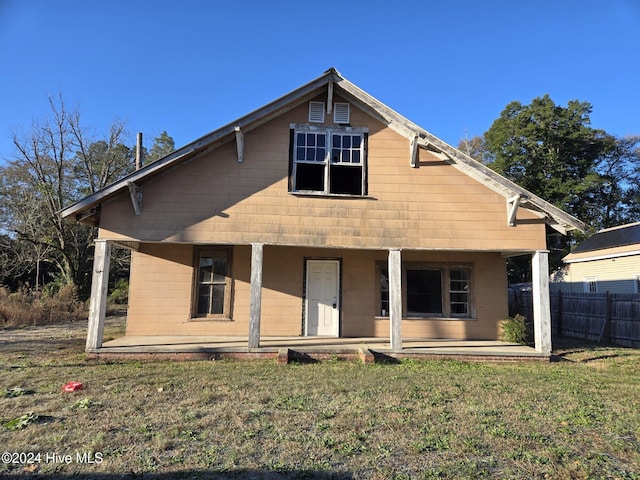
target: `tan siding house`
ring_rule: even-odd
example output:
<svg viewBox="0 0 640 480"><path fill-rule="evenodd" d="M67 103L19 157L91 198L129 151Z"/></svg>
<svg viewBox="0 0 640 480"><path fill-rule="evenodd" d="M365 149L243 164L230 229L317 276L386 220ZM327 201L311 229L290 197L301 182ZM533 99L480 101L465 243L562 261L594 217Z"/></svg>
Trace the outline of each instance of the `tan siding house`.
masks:
<svg viewBox="0 0 640 480"><path fill-rule="evenodd" d="M63 216L98 226L88 350L100 349L110 245L117 244L132 249L127 335L174 335L247 336L249 348L258 348L261 336L389 337L392 348L402 349L402 338L497 339L499 322L507 316L506 258L512 255L531 255L538 300L536 349L550 353L550 331L548 327L548 275L545 229L547 224L562 232L584 227L579 221L500 176L404 118L330 69L317 79L157 161L62 211Z"/></svg>

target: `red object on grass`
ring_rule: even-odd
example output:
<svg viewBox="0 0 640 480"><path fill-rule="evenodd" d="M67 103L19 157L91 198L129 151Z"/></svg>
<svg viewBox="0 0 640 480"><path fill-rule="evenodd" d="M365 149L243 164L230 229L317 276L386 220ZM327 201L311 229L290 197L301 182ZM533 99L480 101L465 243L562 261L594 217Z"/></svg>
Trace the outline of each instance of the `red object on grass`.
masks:
<svg viewBox="0 0 640 480"><path fill-rule="evenodd" d="M80 382L76 382L72 381L70 382L69 382L63 386L63 391L68 392L72 392L80 390L83 388L83 384Z"/></svg>

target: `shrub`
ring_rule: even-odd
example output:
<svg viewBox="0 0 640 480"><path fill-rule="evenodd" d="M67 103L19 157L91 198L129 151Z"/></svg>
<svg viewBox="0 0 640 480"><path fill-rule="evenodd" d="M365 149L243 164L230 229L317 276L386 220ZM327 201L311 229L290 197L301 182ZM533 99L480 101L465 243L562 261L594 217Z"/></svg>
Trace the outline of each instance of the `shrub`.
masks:
<svg viewBox="0 0 640 480"><path fill-rule="evenodd" d="M522 344L522 345L527 344L528 332L526 319L523 315L517 314L502 322L501 340L506 342Z"/></svg>
<svg viewBox="0 0 640 480"><path fill-rule="evenodd" d="M114 286L110 295L109 296L109 301L114 304L119 305L125 305L128 303L129 283L127 279L122 278L118 279Z"/></svg>

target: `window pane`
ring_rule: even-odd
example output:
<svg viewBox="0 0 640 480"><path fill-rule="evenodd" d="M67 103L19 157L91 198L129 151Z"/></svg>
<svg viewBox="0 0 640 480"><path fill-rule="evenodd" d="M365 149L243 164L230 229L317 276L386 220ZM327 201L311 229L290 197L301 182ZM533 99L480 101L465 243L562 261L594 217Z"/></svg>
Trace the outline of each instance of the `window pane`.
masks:
<svg viewBox="0 0 640 480"><path fill-rule="evenodd" d="M297 147L296 152L296 160L300 160L301 161L305 160L305 148L303 147Z"/></svg>
<svg viewBox="0 0 640 480"><path fill-rule="evenodd" d="M346 163L350 163L350 151L348 150L344 150L342 151L341 162Z"/></svg>
<svg viewBox="0 0 640 480"><path fill-rule="evenodd" d="M200 285L198 291L198 302L197 313L200 315L204 315L208 313L210 308L211 300L211 291L212 285Z"/></svg>
<svg viewBox="0 0 640 480"><path fill-rule="evenodd" d="M332 163L336 163L340 161L340 150L338 149L332 149L332 153L331 160Z"/></svg>
<svg viewBox="0 0 640 480"><path fill-rule="evenodd" d="M306 151L306 160L311 161L315 161L315 148L307 148Z"/></svg>
<svg viewBox="0 0 640 480"><path fill-rule="evenodd" d="M316 142L316 138L315 134L309 133L306 137L306 145L309 146L315 146Z"/></svg>
<svg viewBox="0 0 640 480"><path fill-rule="evenodd" d="M384 267L380 267L380 305L379 314L382 316L389 316L389 290L388 269Z"/></svg>
<svg viewBox="0 0 640 480"><path fill-rule="evenodd" d="M341 139L340 135L333 135L333 141L332 146L339 149L341 146Z"/></svg>
<svg viewBox="0 0 640 480"><path fill-rule="evenodd" d="M352 135L351 146L351 147L357 149L361 148L362 137L359 135L354 135L353 137Z"/></svg>
<svg viewBox="0 0 640 480"><path fill-rule="evenodd" d="M347 149L351 148L351 136L347 135L346 135L342 137L342 147Z"/></svg>
<svg viewBox="0 0 640 480"><path fill-rule="evenodd" d="M316 161L320 161L324 162L325 158L326 152L325 148L317 148L316 151Z"/></svg>
<svg viewBox="0 0 640 480"><path fill-rule="evenodd" d="M214 255L214 276L213 281L217 283L221 282L224 283L226 282L226 262L227 264L226 252L216 252Z"/></svg>
<svg viewBox="0 0 640 480"><path fill-rule="evenodd" d="M360 158L360 150L353 150L352 153L352 157L351 159L352 163L359 164L361 163Z"/></svg>
<svg viewBox="0 0 640 480"><path fill-rule="evenodd" d="M304 146L305 144L305 134L303 133L298 133L297 136L297 145L300 146Z"/></svg>
<svg viewBox="0 0 640 480"><path fill-rule="evenodd" d="M298 191L311 191L324 192L325 187L324 186L325 164L321 163L322 164L298 164L296 167L295 189Z"/></svg>
<svg viewBox="0 0 640 480"><path fill-rule="evenodd" d="M441 272L438 270L407 270L407 311L413 313L442 313L442 303Z"/></svg>
<svg viewBox="0 0 640 480"><path fill-rule="evenodd" d="M469 270L450 270L450 291L454 292L469 292Z"/></svg>
<svg viewBox="0 0 640 480"><path fill-rule="evenodd" d="M199 267L199 283L210 283L213 279L213 258L209 257L201 257Z"/></svg>
<svg viewBox="0 0 640 480"><path fill-rule="evenodd" d="M211 314L223 314L224 310L224 297L225 285L216 285L218 284L212 286L213 290L213 299L211 309Z"/></svg>
<svg viewBox="0 0 640 480"><path fill-rule="evenodd" d="M456 303L452 302L451 305L451 314L454 315L468 315L469 313L468 303L466 302Z"/></svg>
<svg viewBox="0 0 640 480"><path fill-rule="evenodd" d="M317 146L320 147L325 147L326 139L326 135L324 134L318 134L317 137Z"/></svg>
<svg viewBox="0 0 640 480"><path fill-rule="evenodd" d="M341 194L362 195L362 168L358 167L335 165L331 165L330 170L330 193Z"/></svg>

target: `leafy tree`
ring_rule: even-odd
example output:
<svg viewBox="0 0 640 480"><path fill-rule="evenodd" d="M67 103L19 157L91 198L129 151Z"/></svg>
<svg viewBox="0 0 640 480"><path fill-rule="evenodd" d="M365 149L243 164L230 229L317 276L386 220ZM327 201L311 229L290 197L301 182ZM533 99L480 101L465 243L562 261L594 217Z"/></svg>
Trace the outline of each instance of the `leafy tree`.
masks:
<svg viewBox="0 0 640 480"><path fill-rule="evenodd" d="M630 136L622 138L614 138L612 148L599 158L595 169L599 179L598 188L594 196L594 203L589 215L594 225L600 228L607 228L640 220L640 136Z"/></svg>
<svg viewBox="0 0 640 480"><path fill-rule="evenodd" d="M483 136L476 136L469 138L465 136L462 140L461 138L457 148L468 156L482 163L486 162L485 161L485 157L488 153Z"/></svg>
<svg viewBox="0 0 640 480"><path fill-rule="evenodd" d="M620 201L624 197L620 186L621 176L629 163L631 146L601 130L592 128L590 118L592 107L588 102L571 101L565 106L556 105L549 96L535 98L528 106L516 101L509 103L485 134L474 157L485 162L493 169L530 191L586 222L594 230L624 220L625 216L619 214ZM582 236L573 233L564 238L550 232L547 243L551 251L550 266L553 270L562 264L561 259ZM512 281L525 281L527 263L513 260L509 267Z"/></svg>
<svg viewBox="0 0 640 480"><path fill-rule="evenodd" d="M153 162L173 152L175 149L174 141L172 137L168 135L166 131L163 131L159 136L154 139L154 143L149 153L145 157L145 161L148 163Z"/></svg>
<svg viewBox="0 0 640 480"><path fill-rule="evenodd" d="M35 258L49 265L60 283L75 283L85 295L90 282L91 254L89 247L95 235L95 229L79 223L63 221L58 213L62 208L103 187L134 169L131 151L123 142L125 129L119 124L113 124L106 139L90 139L81 124L78 109L68 109L61 95L56 99L49 98L51 112L46 118L34 123L30 131L23 135L14 134L13 141L16 151L15 158L0 168L0 232L4 233L14 252L23 252L25 260L16 264L27 270Z"/></svg>
<svg viewBox="0 0 640 480"><path fill-rule="evenodd" d="M534 99L530 105L523 105L519 102L511 102L484 135L488 161L491 167L528 190L590 223L589 209L597 195L602 180L596 170L599 159L614 147L614 139L603 131L590 127L591 106L588 102L570 101L566 107L556 105L549 96Z"/></svg>

